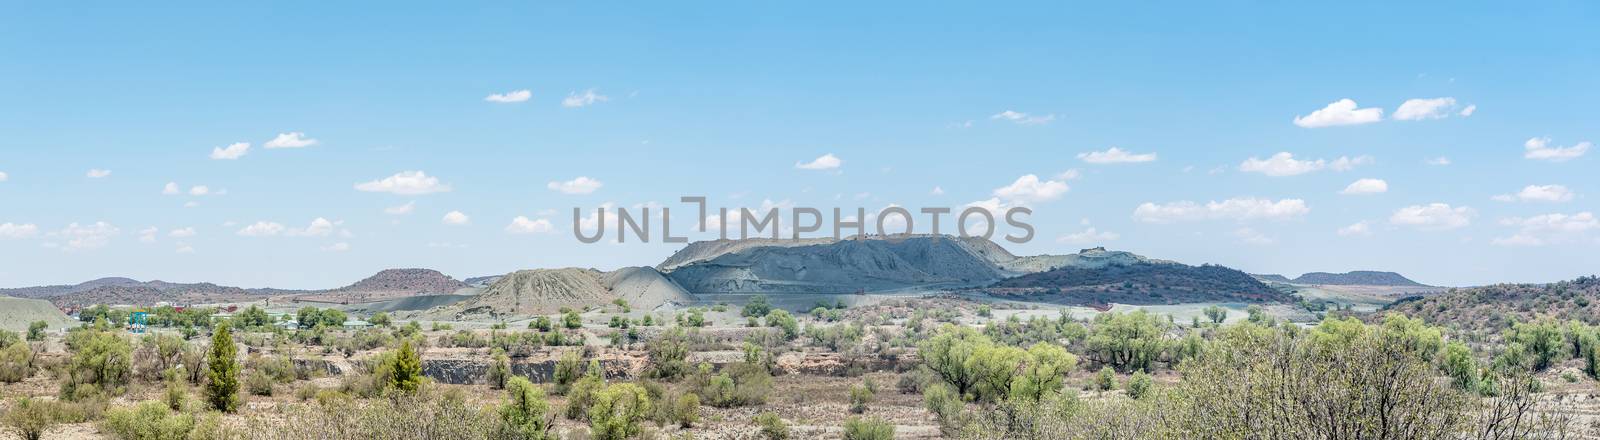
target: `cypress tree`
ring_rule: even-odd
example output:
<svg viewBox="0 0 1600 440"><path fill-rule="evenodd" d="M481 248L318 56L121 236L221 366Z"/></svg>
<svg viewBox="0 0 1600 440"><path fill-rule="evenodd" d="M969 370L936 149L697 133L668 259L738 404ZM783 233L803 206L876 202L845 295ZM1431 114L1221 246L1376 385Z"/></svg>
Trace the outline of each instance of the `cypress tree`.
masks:
<svg viewBox="0 0 1600 440"><path fill-rule="evenodd" d="M238 393L239 387L237 379L239 368L236 357L237 349L231 337L230 326L225 323L218 327L214 334L209 354L206 393L208 401L215 410L232 413L237 407L239 402Z"/></svg>

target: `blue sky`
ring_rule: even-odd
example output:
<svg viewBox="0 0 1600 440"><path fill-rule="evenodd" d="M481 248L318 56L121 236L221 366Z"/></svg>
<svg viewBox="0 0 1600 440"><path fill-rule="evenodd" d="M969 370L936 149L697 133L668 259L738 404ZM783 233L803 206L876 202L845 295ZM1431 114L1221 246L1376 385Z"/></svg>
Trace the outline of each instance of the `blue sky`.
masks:
<svg viewBox="0 0 1600 440"><path fill-rule="evenodd" d="M1462 285L1509 281L1550 281L1595 273L1600 229L1592 213L1600 185L1589 141L1600 138L1600 41L1591 32L1597 6L1580 2L1521 5L1485 3L1155 4L1129 9L1055 2L1008 4L723 3L598 5L277 4L0 2L0 267L0 286L70 283L102 276L303 288L338 286L388 267L429 267L463 278L537 267L653 265L679 244L583 245L571 236L571 208L656 203L687 212L677 197L704 194L713 206L920 207L985 203L1034 208L1035 241L1009 247L1017 253L1062 253L1097 245L1192 263L1217 263L1264 274L1371 269L1400 271L1423 282ZM361 190L357 186L415 170L437 180L425 195ZM518 216L550 222L551 232L508 231ZM566 193L558 188L581 177L601 183L589 193ZM835 168L798 168L828 153L841 161ZM236 142L250 148L232 160L212 157ZM523 91L528 99L497 103L486 97ZM453 210L466 215L465 225L445 221Z"/></svg>

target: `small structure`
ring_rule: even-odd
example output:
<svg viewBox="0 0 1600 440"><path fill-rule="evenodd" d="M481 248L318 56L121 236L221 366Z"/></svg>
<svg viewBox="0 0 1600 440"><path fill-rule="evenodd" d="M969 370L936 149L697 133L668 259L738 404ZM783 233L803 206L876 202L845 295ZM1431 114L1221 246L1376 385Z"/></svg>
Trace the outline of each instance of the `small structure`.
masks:
<svg viewBox="0 0 1600 440"><path fill-rule="evenodd" d="M371 323L363 320L348 320L343 323L343 327L347 330L357 330L369 328L373 326Z"/></svg>

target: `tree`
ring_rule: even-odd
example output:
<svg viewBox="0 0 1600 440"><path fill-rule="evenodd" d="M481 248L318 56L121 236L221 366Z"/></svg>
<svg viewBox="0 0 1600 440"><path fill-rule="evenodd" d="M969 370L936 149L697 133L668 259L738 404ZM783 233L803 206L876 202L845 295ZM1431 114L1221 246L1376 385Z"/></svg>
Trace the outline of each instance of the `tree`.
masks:
<svg viewBox="0 0 1600 440"><path fill-rule="evenodd" d="M1086 354L1121 371L1128 372L1135 370L1151 370L1152 365L1164 348L1163 337L1167 323L1155 315L1140 310L1125 314L1114 312L1100 314L1094 318L1094 324L1086 341L1088 350Z"/></svg>
<svg viewBox="0 0 1600 440"><path fill-rule="evenodd" d="M1509 333L1507 340L1520 343L1532 357L1532 368L1536 371L1543 371L1555 363L1563 352L1567 351L1562 331L1557 323L1548 319L1533 323L1515 323Z"/></svg>
<svg viewBox="0 0 1600 440"><path fill-rule="evenodd" d="M1212 305L1205 308L1203 312L1209 321L1214 324L1220 324L1225 321L1228 314L1227 309L1216 305Z"/></svg>
<svg viewBox="0 0 1600 440"><path fill-rule="evenodd" d="M592 438L598 440L620 440L637 436L641 431L641 423L652 411L652 406L646 391L638 385L631 383L618 383L609 386L595 395L595 400L588 412Z"/></svg>
<svg viewBox="0 0 1600 440"><path fill-rule="evenodd" d="M422 369L420 355L414 350L410 340L405 340L402 344L395 357L394 364L389 381L393 389L406 394L413 394L418 391L422 381Z"/></svg>
<svg viewBox="0 0 1600 440"><path fill-rule="evenodd" d="M1442 368L1447 375L1451 377L1453 385L1462 390L1476 390L1478 386L1478 374L1479 368L1477 362L1473 357L1470 348L1460 342L1452 342L1445 347Z"/></svg>
<svg viewBox="0 0 1600 440"><path fill-rule="evenodd" d="M780 329L785 340L792 340L799 336L800 332L798 322L788 311L781 309L774 309L767 313L765 317L766 325L770 327L775 327Z"/></svg>
<svg viewBox="0 0 1600 440"><path fill-rule="evenodd" d="M45 331L48 327L48 323L44 321L35 321L30 323L27 335L27 339L30 341L43 341L45 336Z"/></svg>
<svg viewBox="0 0 1600 440"><path fill-rule="evenodd" d="M935 336L919 344L919 353L928 367L947 383L954 387L957 395L964 396L973 391L978 381L978 375L969 360L980 346L992 344L987 337L968 327L962 327L946 324Z"/></svg>
<svg viewBox="0 0 1600 440"><path fill-rule="evenodd" d="M369 317L369 322L374 325L382 327L388 327L392 322L390 317L387 313L379 312Z"/></svg>
<svg viewBox="0 0 1600 440"><path fill-rule="evenodd" d="M212 408L222 412L232 412L236 410L239 402L239 387L238 378L239 366L237 360L237 348L231 336L230 325L222 324L213 335L212 346L209 353L206 391L207 399Z"/></svg>
<svg viewBox="0 0 1600 440"><path fill-rule="evenodd" d="M509 401L500 408L499 415L506 429L512 431L504 437L532 440L554 439L548 432L551 425L549 406L541 389L525 378L518 376L507 381L505 386Z"/></svg>
<svg viewBox="0 0 1600 440"><path fill-rule="evenodd" d="M578 329L582 327L582 317L575 311L567 311L563 318L563 324L566 329Z"/></svg>
<svg viewBox="0 0 1600 440"><path fill-rule="evenodd" d="M2 422L13 430L24 440L40 440L45 432L49 431L59 421L58 417L63 411L59 403L46 400L38 400L26 397L22 397L13 403L10 410L6 412Z"/></svg>
<svg viewBox="0 0 1600 440"><path fill-rule="evenodd" d="M299 327L303 329L313 329L321 324L321 315L319 310L314 307L307 306L302 308L298 311L296 316Z"/></svg>
<svg viewBox="0 0 1600 440"><path fill-rule="evenodd" d="M669 380L676 380L689 372L689 366L686 361L689 349L688 340L682 328L674 327L648 343L646 348L649 356L649 364L647 368L647 374L651 377Z"/></svg>
<svg viewBox="0 0 1600 440"><path fill-rule="evenodd" d="M509 379L512 375L508 357L503 350L495 349L492 361L487 373L487 382L491 389L504 389L507 385Z"/></svg>
<svg viewBox="0 0 1600 440"><path fill-rule="evenodd" d="M746 317L762 317L766 316L773 310L766 296L757 294L742 308L741 316Z"/></svg>
<svg viewBox="0 0 1600 440"><path fill-rule="evenodd" d="M66 344L73 354L67 368L68 377L62 386L62 396L71 401L103 391L116 392L128 383L132 373L131 362L132 347L128 340L114 331L96 329L102 326L97 324L96 328L73 331L67 335ZM109 327L109 323L103 319L96 322ZM93 385L81 389L80 385Z"/></svg>
<svg viewBox="0 0 1600 440"><path fill-rule="evenodd" d="M869 388L863 385L853 385L849 391L849 399L850 401L849 412L853 414L864 414L868 408L868 405L875 399L875 393Z"/></svg>

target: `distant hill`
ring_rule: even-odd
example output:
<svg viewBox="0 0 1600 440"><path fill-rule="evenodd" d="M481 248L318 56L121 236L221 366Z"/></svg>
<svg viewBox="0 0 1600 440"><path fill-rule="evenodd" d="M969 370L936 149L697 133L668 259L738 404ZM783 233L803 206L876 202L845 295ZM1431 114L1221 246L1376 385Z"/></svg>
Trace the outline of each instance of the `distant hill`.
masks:
<svg viewBox="0 0 1600 440"><path fill-rule="evenodd" d="M0 296L47 299L58 307L80 307L99 304L148 306L163 302L179 305L251 301L273 296L296 295L304 298L346 302L380 301L419 295L438 295L451 294L468 285L436 271L428 269L388 269L344 287L328 290L296 290L269 288L245 288L219 285L212 283L177 283L158 280L144 281L118 277L103 278L73 285L59 285L0 289Z"/></svg>
<svg viewBox="0 0 1600 440"><path fill-rule="evenodd" d="M1292 283L1292 280L1280 274L1252 274L1250 275L1264 282Z"/></svg>
<svg viewBox="0 0 1600 440"><path fill-rule="evenodd" d="M665 272L671 271L683 266L716 258L726 254L739 252L754 248L774 246L779 247L791 247L830 244L836 241L830 238L812 238L796 240L761 238L748 238L746 239L724 239L699 241L693 242L684 247L656 266L658 270Z"/></svg>
<svg viewBox="0 0 1600 440"><path fill-rule="evenodd" d="M1491 334L1509 327L1512 322L1529 322L1545 317L1562 321L1575 320L1592 325L1600 324L1600 278L1591 276L1547 284L1501 284L1469 288L1449 289L1444 293L1427 297L1411 297L1387 306L1383 310L1403 313L1409 316L1420 318L1431 324L1444 326L1463 332L1487 331Z"/></svg>
<svg viewBox="0 0 1600 440"><path fill-rule="evenodd" d="M991 259L996 257L993 249L949 236L902 235L872 237L795 246L745 246L721 245L729 251L711 258L680 265L668 273L668 277L688 291L696 293L844 293L862 290L873 291L943 283L987 283L1003 278L1004 274ZM663 267L673 266L664 262Z"/></svg>
<svg viewBox="0 0 1600 440"><path fill-rule="evenodd" d="M1216 265L1191 266L1178 263L1140 261L1131 263L1116 263L1097 266L1068 266L999 281L979 290L993 295L1014 297L1068 304L1092 305L1125 304L1170 304L1204 302L1290 302L1294 299L1289 295L1269 287L1250 275L1238 270Z"/></svg>
<svg viewBox="0 0 1600 440"><path fill-rule="evenodd" d="M1055 255L1043 255L1016 257L1012 260L999 263L1001 268L1009 271L1023 273L1031 273L1063 268L1098 268L1113 265L1127 265L1141 263L1172 263L1171 261L1150 259L1130 252L1122 251L1111 251L1101 247L1081 249L1077 254Z"/></svg>
<svg viewBox="0 0 1600 440"><path fill-rule="evenodd" d="M1354 271L1338 274L1322 272L1313 272L1304 274L1291 281L1297 284L1324 285L1360 285L1383 286L1411 286L1426 287L1426 285L1413 281L1395 272L1367 271Z"/></svg>
<svg viewBox="0 0 1600 440"><path fill-rule="evenodd" d="M323 299L347 300L353 302L362 302L393 299L419 295L434 295L451 294L470 285L435 270L430 269L408 268L406 269L387 269L347 286L307 296Z"/></svg>
<svg viewBox="0 0 1600 440"><path fill-rule="evenodd" d="M120 277L106 277L72 285L55 285L0 289L0 295L22 298L47 298L90 290L102 286L130 286L143 285L144 283L133 279Z"/></svg>
<svg viewBox="0 0 1600 440"><path fill-rule="evenodd" d="M54 331L76 326L80 323L70 318L46 300L9 297L0 297L0 329L16 332L26 331L31 322L44 321L48 325L47 329Z"/></svg>
<svg viewBox="0 0 1600 440"><path fill-rule="evenodd" d="M666 303L685 305L693 301L691 296L653 268L645 267L632 267L610 272L576 268L522 270L499 277L495 282L475 296L455 304L427 312L425 316L435 319L513 319L552 314L564 307L575 309L607 304L619 298L627 301L630 307L649 310Z"/></svg>
<svg viewBox="0 0 1600 440"><path fill-rule="evenodd" d="M297 293L301 291L274 289L250 289L205 283L172 283L157 280L132 284L103 284L89 289L48 297L49 301L59 307L85 307L97 304L149 306L164 302L179 305L251 301L271 296Z"/></svg>

